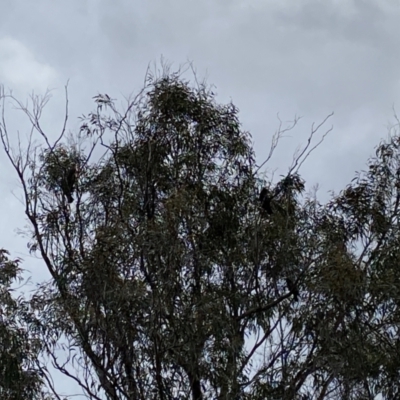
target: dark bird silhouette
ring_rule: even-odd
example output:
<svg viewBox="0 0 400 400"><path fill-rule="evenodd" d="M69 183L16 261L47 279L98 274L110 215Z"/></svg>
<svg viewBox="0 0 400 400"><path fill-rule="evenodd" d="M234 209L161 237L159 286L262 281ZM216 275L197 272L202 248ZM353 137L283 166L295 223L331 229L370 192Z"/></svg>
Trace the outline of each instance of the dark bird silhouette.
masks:
<svg viewBox="0 0 400 400"><path fill-rule="evenodd" d="M293 299L294 301L298 301L299 293L299 291L297 287L294 283L291 278L287 278L286 281L288 289L293 295Z"/></svg>
<svg viewBox="0 0 400 400"><path fill-rule="evenodd" d="M65 196L67 197L68 203L73 203L74 199L72 195L75 189L76 177L76 167L77 166L73 165L68 170L65 175L62 179L61 186L61 188Z"/></svg>
<svg viewBox="0 0 400 400"><path fill-rule="evenodd" d="M265 188L263 188L260 193L259 200L261 202L261 206L270 216L273 212L273 211L271 207L271 198L267 189Z"/></svg>

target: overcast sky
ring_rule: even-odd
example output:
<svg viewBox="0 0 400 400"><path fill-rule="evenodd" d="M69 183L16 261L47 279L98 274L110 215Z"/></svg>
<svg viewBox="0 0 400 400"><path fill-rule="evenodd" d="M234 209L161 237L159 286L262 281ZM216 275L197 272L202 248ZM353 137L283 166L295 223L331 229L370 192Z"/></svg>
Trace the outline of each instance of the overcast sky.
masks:
<svg viewBox="0 0 400 400"><path fill-rule="evenodd" d="M285 173L297 146L306 142L312 122L321 122L331 111L335 113L326 128L333 124L334 129L301 170L309 188L318 183L320 199L326 200L329 189L338 191L354 177L354 172L364 168L367 159L381 139L388 136L387 126L394 122L393 107L400 109L400 7L398 1L380 0L301 0L149 0L143 1L121 0L71 0L67 1L39 0L2 0L0 19L0 82L24 101L30 92L44 93L47 88L53 88L53 98L43 118L43 124L49 132L59 132L64 112L64 86L69 78L70 130L78 129L78 116L95 108L92 97L99 93L106 93L119 100L141 89L148 64L156 62L159 67L161 55L175 68L189 60L193 62L199 77L216 86L217 100L221 102L233 101L239 108L243 128L252 133L258 161L262 160L268 153L271 138L278 125L277 112L283 120L292 120L295 115L303 117L296 128L283 141L267 168L277 174ZM2 152L0 158L2 172L0 182L3 195L0 199L0 247L8 248L25 259L24 267L30 269L39 278L44 274L38 263L27 256L26 240L17 235L16 230L25 224L22 207L16 198L20 192L16 178ZM20 115L12 113L9 117L12 129L27 130Z"/></svg>

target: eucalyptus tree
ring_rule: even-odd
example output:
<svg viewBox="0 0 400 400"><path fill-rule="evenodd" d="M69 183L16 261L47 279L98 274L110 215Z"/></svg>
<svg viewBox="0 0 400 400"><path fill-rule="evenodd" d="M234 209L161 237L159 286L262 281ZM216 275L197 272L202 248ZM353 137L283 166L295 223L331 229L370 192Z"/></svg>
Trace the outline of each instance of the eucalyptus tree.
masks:
<svg viewBox="0 0 400 400"><path fill-rule="evenodd" d="M0 248L0 398L8 400L31 399L36 400L51 400L45 390L45 381L41 373L41 367L37 362L37 357L42 347L39 338L28 328L31 315L27 301L21 296L16 296L12 286L22 281L22 271L18 264L22 261L18 258L12 260L8 251Z"/></svg>
<svg viewBox="0 0 400 400"><path fill-rule="evenodd" d="M51 275L51 281L41 287L29 302L36 317L29 328L44 341L43 352L63 374L77 381L89 398L128 399L288 399L371 398L379 389L389 396L396 392L396 360L388 361L396 341L388 336L396 327L394 313L388 323L377 322L398 295L394 282L384 295L383 286L389 282L388 269L379 269L395 247L394 218L397 208L384 193L397 184L393 177L383 179L391 168L380 159L364 183L346 189L324 206L312 195L306 195L299 169L315 146L313 141L330 116L312 128L308 141L278 183L267 182L259 176L263 165L256 165L250 134L242 129L234 104L218 105L212 92L203 84L192 86L174 73L155 78L149 76L145 88L120 112L108 94L94 97L98 108L82 118L80 131L67 138L66 123L59 137L52 139L42 130L37 106L32 112L19 102L42 141L29 141L26 151L13 152L4 119L0 129L4 148L21 181L31 233L30 250L40 256ZM291 126L279 129L273 137L270 156L285 130L294 128L297 120ZM54 351L61 340L68 360L62 364ZM355 245L369 237L361 255ZM3 93L3 99L17 99Z"/></svg>

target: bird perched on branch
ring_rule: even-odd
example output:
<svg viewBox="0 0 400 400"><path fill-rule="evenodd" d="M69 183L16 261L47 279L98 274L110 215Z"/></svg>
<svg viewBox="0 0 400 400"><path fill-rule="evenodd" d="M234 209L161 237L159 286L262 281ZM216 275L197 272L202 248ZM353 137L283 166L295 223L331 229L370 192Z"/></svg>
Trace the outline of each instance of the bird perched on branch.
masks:
<svg viewBox="0 0 400 400"><path fill-rule="evenodd" d="M74 199L72 195L75 189L76 177L76 166L72 165L66 172L61 181L61 188L68 201L68 203L73 203Z"/></svg>
<svg viewBox="0 0 400 400"><path fill-rule="evenodd" d="M298 301L299 293L299 291L297 287L294 283L291 278L286 278L286 281L288 289L291 293L293 295L293 299L294 301Z"/></svg>
<svg viewBox="0 0 400 400"><path fill-rule="evenodd" d="M261 205L262 209L266 211L268 215L272 215L274 212L274 210L278 210L282 215L286 216L286 212L282 206L278 204L275 198L280 194L281 190L280 188L275 188L273 194L270 193L267 188L263 188L260 193L259 198L260 203L261 201Z"/></svg>
<svg viewBox="0 0 400 400"><path fill-rule="evenodd" d="M273 212L273 211L271 207L271 198L267 189L265 188L263 188L259 196L259 201L261 202L261 206L270 216Z"/></svg>

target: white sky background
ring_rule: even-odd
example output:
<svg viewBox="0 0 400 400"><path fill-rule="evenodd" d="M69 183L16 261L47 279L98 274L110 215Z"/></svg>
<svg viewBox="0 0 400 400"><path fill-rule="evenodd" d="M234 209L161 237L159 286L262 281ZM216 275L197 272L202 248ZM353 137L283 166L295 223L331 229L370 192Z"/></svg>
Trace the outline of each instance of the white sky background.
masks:
<svg viewBox="0 0 400 400"><path fill-rule="evenodd" d="M161 55L172 64L172 71L188 60L193 61L200 79L206 76L208 83L216 85L217 101L224 102L231 100L240 110L240 119L244 128L252 133L258 161L262 161L268 153L272 136L278 125L277 112L285 122L297 115L303 116L296 128L283 140L267 168L278 176L286 172L296 148L308 138L312 121L321 122L331 111L336 112L326 127L333 123L334 129L301 169L309 190L318 182L320 199L327 200L329 190L338 191L354 177L355 170L361 170L381 138L387 137L389 124L394 122L392 107L400 108L400 3L392 0L307 0L299 1L277 0L127 0L9 1L2 0L0 19L0 82L13 91L20 100L25 101L32 90L43 94L48 87L53 89L53 100L46 107L42 122L49 133L59 134L63 122L64 104L64 86L69 78L70 129L76 131L79 126L78 116L94 109L93 95L105 93L119 100L141 89L149 62L159 62ZM1 151L0 197L0 244L25 260L22 266L32 273L35 281L48 277L41 263L27 255L26 240L17 235L16 229L25 226L23 209L16 197L21 195L16 176ZM10 127L24 133L29 131L21 113L10 113L8 120ZM72 385L57 381L60 390L71 392Z"/></svg>

